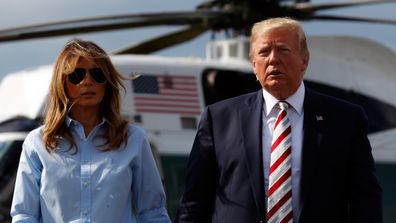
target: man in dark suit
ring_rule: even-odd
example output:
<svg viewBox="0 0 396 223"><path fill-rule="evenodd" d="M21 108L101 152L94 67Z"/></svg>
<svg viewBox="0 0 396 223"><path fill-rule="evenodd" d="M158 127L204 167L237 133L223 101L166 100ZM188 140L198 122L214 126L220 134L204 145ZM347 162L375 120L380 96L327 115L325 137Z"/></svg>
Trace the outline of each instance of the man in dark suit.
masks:
<svg viewBox="0 0 396 223"><path fill-rule="evenodd" d="M253 26L251 36L251 60L255 74L263 89L259 91L233 98L208 106L203 114L191 152L187 170L186 187L178 211L175 222L227 222L238 223L261 222L328 223L350 222L363 223L382 222L382 191L376 176L370 143L367 138L367 120L364 112L359 106L331 97L323 95L306 88L302 80L309 63L309 53L304 32L297 20L286 18L275 18L262 21ZM277 155L286 158L278 160L278 166L273 167L274 152L273 139L275 123L278 119L277 114L281 112L277 105L279 101L287 102L288 108L286 117L292 128L280 143L290 149L290 153ZM291 174L283 174L278 173L287 167Z"/></svg>

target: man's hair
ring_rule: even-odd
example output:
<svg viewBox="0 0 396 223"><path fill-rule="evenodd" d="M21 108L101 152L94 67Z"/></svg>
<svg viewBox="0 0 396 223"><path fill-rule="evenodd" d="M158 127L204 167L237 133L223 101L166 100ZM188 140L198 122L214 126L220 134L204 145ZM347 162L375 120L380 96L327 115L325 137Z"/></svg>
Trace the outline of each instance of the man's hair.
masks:
<svg viewBox="0 0 396 223"><path fill-rule="evenodd" d="M122 83L124 77L116 70L109 57L104 50L94 43L90 41L86 41L79 39L71 39L64 47L61 51L55 63L49 91L49 103L44 120L44 133L43 138L46 149L50 152L54 152L59 143L58 139L62 137L70 142L70 149L74 146L77 151L75 142L66 124L65 119L74 104L68 97L65 89L67 77L67 75L73 72L80 58L83 58L91 61L102 70L106 78L105 94L100 106L100 110L101 114L106 121L107 128L103 136L106 142L103 146L103 150L115 150L119 148L123 142L126 142L128 135L128 122L121 117L120 112L120 90L125 88Z"/></svg>
<svg viewBox="0 0 396 223"><path fill-rule="evenodd" d="M301 25L297 20L287 17L280 17L276 18L272 18L261 21L254 24L251 30L250 45L250 56L252 56L252 46L257 37L270 30L278 28L287 28L292 31L296 31L298 33L300 44L300 49L302 54L305 55L309 54L309 52L305 33Z"/></svg>

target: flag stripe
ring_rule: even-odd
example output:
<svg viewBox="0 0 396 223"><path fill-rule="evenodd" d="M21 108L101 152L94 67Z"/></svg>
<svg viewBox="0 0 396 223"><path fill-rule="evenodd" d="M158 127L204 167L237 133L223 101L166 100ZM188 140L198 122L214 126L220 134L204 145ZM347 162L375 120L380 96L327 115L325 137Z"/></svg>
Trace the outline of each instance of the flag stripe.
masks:
<svg viewBox="0 0 396 223"><path fill-rule="evenodd" d="M178 91L174 90L161 90L159 94L161 95L168 96L178 96L192 98L198 98L197 94L193 92ZM161 96L160 96L157 98L161 98ZM144 96L142 95L141 95L139 96Z"/></svg>
<svg viewBox="0 0 396 223"><path fill-rule="evenodd" d="M171 104L166 102L137 102L136 105L140 107L156 107L160 106L167 107L175 108L173 107L182 108L186 108L199 109L199 106L195 105L180 104L174 103Z"/></svg>
<svg viewBox="0 0 396 223"><path fill-rule="evenodd" d="M156 113L179 113L185 115L200 115L200 112L194 111L182 111L178 110L164 109L157 109L159 108L154 109L141 108L137 109L137 112L141 112Z"/></svg>
<svg viewBox="0 0 396 223"><path fill-rule="evenodd" d="M188 98L174 97L163 97L160 99L164 100L168 100L176 102L187 103L192 103L197 104L199 103L199 99L198 98L194 99L187 97ZM146 96L141 97L139 96L135 96L135 100L140 101L148 101L146 102L153 101L158 101L158 99L157 97L153 98Z"/></svg>

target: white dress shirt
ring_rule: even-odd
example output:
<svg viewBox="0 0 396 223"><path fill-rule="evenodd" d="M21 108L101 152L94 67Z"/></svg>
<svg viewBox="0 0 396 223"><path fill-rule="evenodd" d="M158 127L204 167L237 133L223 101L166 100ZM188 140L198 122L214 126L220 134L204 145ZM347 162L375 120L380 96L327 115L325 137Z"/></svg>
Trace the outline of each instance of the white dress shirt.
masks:
<svg viewBox="0 0 396 223"><path fill-rule="evenodd" d="M291 123L292 135L292 195L293 217L294 222L297 222L299 217L301 208L300 189L302 152L303 130L303 124L304 112L303 105L305 93L305 88L303 83L302 83L294 94L285 100L290 105L287 111L288 117ZM266 197L266 201L268 197L269 174L271 150L271 145L274 126L279 110L275 105L280 101L263 89L264 104L263 105L263 120L262 118L263 129L262 133L264 169L264 182Z"/></svg>

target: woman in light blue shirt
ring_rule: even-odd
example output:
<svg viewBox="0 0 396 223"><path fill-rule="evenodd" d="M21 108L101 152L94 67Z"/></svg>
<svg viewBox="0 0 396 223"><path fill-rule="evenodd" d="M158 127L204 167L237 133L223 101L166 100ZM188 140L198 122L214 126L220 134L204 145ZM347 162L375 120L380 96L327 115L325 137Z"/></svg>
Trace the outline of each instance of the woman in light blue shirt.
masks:
<svg viewBox="0 0 396 223"><path fill-rule="evenodd" d="M75 39L66 44L57 59L50 87L50 100L43 126L32 131L25 140L20 160L11 210L12 222L40 222L44 223L55 222L98 222L96 223L170 222L165 206L166 200L160 177L153 158L148 140L144 132L140 127L130 124L121 118L119 101L123 78L116 70L104 50L92 42Z"/></svg>

